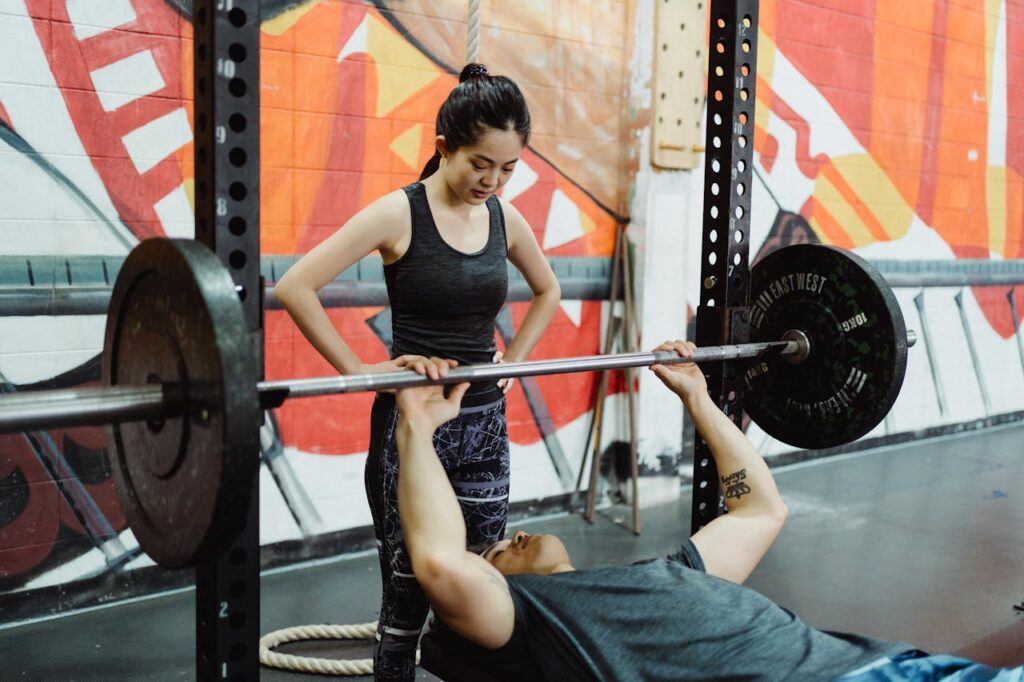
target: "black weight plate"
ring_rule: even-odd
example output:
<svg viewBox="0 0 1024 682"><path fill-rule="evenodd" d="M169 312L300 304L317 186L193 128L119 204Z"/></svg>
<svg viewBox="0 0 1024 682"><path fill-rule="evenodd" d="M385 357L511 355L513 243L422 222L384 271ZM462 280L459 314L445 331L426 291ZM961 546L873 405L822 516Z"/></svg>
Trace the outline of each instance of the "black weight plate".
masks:
<svg viewBox="0 0 1024 682"><path fill-rule="evenodd" d="M781 355L755 360L745 373L744 409L768 435L800 448L819 449L850 442L870 432L889 412L899 393L906 372L907 338L903 317L896 298L882 276L865 260L847 251L823 245L803 244L778 249L755 264L750 273L751 304L750 317L750 341L777 341L789 330L801 330L810 340L810 355L800 364L793 364Z"/></svg>
<svg viewBox="0 0 1024 682"><path fill-rule="evenodd" d="M214 254L202 244L191 240L147 239L130 253L119 273L108 311L103 360L103 380L109 386L164 382L168 396L182 403L158 422L138 422L110 425L108 453L122 508L140 546L156 563L169 567L191 566L217 556L243 529L258 467L260 412L256 388L257 368L250 336L231 277Z"/></svg>

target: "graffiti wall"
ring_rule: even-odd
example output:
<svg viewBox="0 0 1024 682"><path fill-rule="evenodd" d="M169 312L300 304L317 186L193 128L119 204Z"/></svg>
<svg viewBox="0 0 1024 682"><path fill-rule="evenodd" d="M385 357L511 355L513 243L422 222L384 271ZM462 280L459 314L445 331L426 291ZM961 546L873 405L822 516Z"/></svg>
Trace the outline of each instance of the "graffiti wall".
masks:
<svg viewBox="0 0 1024 682"><path fill-rule="evenodd" d="M1015 124L1022 115L1020 42L1024 37L1024 16L1020 2L997 0L909 3L841 3L774 0L761 2L755 148L757 155L753 236L765 250L793 241L814 241L849 248L891 270L895 259L922 276L949 262L979 259L978 268L996 273L1022 257L1024 226L1024 148ZM1018 335L1019 298L1012 285L959 288L903 286L896 290L909 327L918 330L923 342L911 350L906 386L888 419L871 436L910 431L1019 411L1024 407L1024 360ZM780 443L764 443L769 451L786 450Z"/></svg>
<svg viewBox="0 0 1024 682"><path fill-rule="evenodd" d="M1024 144L1012 122L1020 117L1022 5L1004 0L932 0L910 3L761 0L751 254L799 240L849 247L873 261L902 261L914 272L969 258L996 263L1024 257ZM193 213L191 3L186 0L0 0L0 294L0 390L8 392L96 383L105 317L96 307L69 305L67 294L108 288L124 255L141 239L155 235L191 237ZM609 264L618 219L629 216L644 346L684 332L698 295L702 172L662 172L649 165L653 0L483 2L479 60L520 82L532 110L533 138L503 194L529 221L551 263L569 268ZM433 147L433 119L466 57L467 7L463 0L263 0L261 66L261 238L265 267L277 272L336 230L373 199L416 180ZM0 436L0 623L167 587L126 528L105 461L103 431L82 428ZM904 287L896 290L910 326L929 335L911 354L907 383L891 415L869 438L925 433L932 428L997 418L1024 410L1024 375L1012 286L957 288ZM318 545L320 554L358 546L371 519L362 486L371 395L350 395L289 403L272 415L262 433L261 540L268 548ZM558 497L573 488L594 406L595 376L570 375L519 382L509 397L513 505ZM599 353L610 307L597 300L565 299L532 358ZM641 378L641 458L647 470L674 470L681 451L682 413L648 378ZM330 369L281 310L266 311L266 377L272 379L329 375ZM366 363L388 356L389 312L383 307L335 307L327 312L343 337ZM606 443L623 438L624 385L612 384ZM512 303L500 321L499 346L525 315L526 303ZM772 457L792 451L751 424L749 436Z"/></svg>
<svg viewBox="0 0 1024 682"><path fill-rule="evenodd" d="M112 281L121 258L141 239L156 235L192 237L193 196L191 3L165 0L3 0L0 4L0 282L28 292ZM436 110L456 83L467 47L465 2L265 1L261 5L261 242L265 262L287 263L324 239L375 198L415 181L433 149ZM479 59L521 83L533 114L533 139L502 195L524 214L547 256L577 263L610 258L617 219L628 188L622 181L626 3L573 2L524 12L502 3L484 4ZM0 621L23 616L18 595L72 582L87 583L149 567L125 525L107 468L102 429L78 429L0 436L0 596L7 595ZM262 473L261 541L265 544L327 536L371 523L362 483L372 395L362 394L288 404L267 422ZM508 419L513 450L513 503L561 495L579 464L596 385L591 375L537 378L528 397L521 382L509 396ZM105 317L95 311L24 315L8 310L0 317L0 380L6 392L96 383ZM566 299L531 356L538 358L599 353L602 302ZM331 374L331 367L310 347L283 310L266 311L266 376L270 379ZM366 363L386 359L390 337L385 308L331 308L328 313L344 338ZM527 303L513 303L502 320L510 334L525 314ZM68 608L68 599L37 599L36 613ZM613 386L613 405L622 386Z"/></svg>

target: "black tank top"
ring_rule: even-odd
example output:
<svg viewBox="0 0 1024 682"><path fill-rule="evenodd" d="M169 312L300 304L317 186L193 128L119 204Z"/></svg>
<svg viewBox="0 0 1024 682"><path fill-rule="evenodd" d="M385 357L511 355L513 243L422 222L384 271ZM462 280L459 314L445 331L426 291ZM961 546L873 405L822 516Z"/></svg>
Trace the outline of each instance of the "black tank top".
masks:
<svg viewBox="0 0 1024 682"><path fill-rule="evenodd" d="M407 354L452 358L462 365L489 364L496 350L494 339L495 319L505 302L507 294L507 248L504 217L498 199L492 195L485 201L490 215L488 241L481 251L470 254L460 252L445 242L438 231L429 206L424 185L418 182L404 188L410 203L412 222L411 240L407 251L399 260L383 267L392 313L393 339L392 358ZM479 405L501 398L501 393L493 381L473 383L463 405Z"/></svg>

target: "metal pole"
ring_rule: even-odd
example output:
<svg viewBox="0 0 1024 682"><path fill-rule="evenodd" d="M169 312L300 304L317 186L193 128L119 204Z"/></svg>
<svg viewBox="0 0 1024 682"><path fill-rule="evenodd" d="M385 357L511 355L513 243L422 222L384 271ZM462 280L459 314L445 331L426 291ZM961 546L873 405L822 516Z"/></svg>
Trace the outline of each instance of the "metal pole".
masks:
<svg viewBox="0 0 1024 682"><path fill-rule="evenodd" d="M102 387L62 389L3 395L0 399L0 433L12 433L36 430L92 425L102 425L118 422L154 420L160 419L169 412L162 385L153 384L139 387Z"/></svg>
<svg viewBox="0 0 1024 682"><path fill-rule="evenodd" d="M468 366L452 369L446 377L434 380L410 370L377 374L366 374L258 382L257 387L263 408L278 407L287 399L368 391L377 391L429 385L441 385L519 377L648 366L654 364L679 364L684 362L713 363L753 357L774 348L784 355L801 353L800 343L783 341L701 348L688 361L671 352L642 352ZM0 396L0 434L28 430L160 419L183 407L184 400L173 385L153 384L139 387L119 386L52 390Z"/></svg>
<svg viewBox="0 0 1024 682"><path fill-rule="evenodd" d="M1016 288L1014 287L1008 291L1007 296L1008 302L1010 307L1014 331L1017 342L1018 349L1021 362L1022 370L1024 370L1024 338L1022 338L1021 326L1015 300L1015 294Z"/></svg>
<svg viewBox="0 0 1024 682"><path fill-rule="evenodd" d="M326 377L296 380L267 381L259 383L258 388L264 407L276 407L288 399L357 392L387 390L418 386L486 381L509 377L533 376L648 366L655 364L679 364L684 362L715 363L756 356L771 349L778 349L781 354L787 355L800 353L799 344L793 340L698 348L688 361L673 352L643 352L588 356L498 364L478 365L456 368L450 371L446 377L434 380L411 371Z"/></svg>
<svg viewBox="0 0 1024 682"><path fill-rule="evenodd" d="M940 415L945 415L946 411L946 405L945 396L933 348L933 343L930 336L926 317L925 308L924 291L922 290L914 299L915 306L918 310L922 336L931 373Z"/></svg>
<svg viewBox="0 0 1024 682"><path fill-rule="evenodd" d="M963 290L961 289L954 297L959 313L960 318L964 332L967 346L972 360L972 364L983 402L986 416L991 415L991 407L989 395L985 384L980 362L966 315L963 300Z"/></svg>

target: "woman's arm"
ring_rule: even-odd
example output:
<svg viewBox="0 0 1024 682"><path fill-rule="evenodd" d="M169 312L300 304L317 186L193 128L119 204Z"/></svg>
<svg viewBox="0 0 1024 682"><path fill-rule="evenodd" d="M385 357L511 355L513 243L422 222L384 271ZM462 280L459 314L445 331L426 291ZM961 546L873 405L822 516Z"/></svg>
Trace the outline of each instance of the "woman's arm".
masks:
<svg viewBox="0 0 1024 682"><path fill-rule="evenodd" d="M275 285L274 294L291 316L302 333L330 364L343 375L364 372L367 367L339 335L318 298L317 291L363 257L376 250L392 249L403 236L403 226L410 224L411 218L407 200L403 192L397 191L378 199L351 218L345 225L298 260Z"/></svg>
<svg viewBox="0 0 1024 682"><path fill-rule="evenodd" d="M505 361L521 361L525 359L541 337L557 307L561 296L559 283L536 239L532 230L518 210L508 202L501 201L506 219L506 231L509 259L523 275L534 296L526 316L512 341L502 356Z"/></svg>

